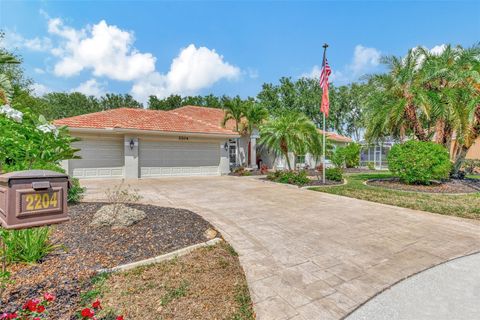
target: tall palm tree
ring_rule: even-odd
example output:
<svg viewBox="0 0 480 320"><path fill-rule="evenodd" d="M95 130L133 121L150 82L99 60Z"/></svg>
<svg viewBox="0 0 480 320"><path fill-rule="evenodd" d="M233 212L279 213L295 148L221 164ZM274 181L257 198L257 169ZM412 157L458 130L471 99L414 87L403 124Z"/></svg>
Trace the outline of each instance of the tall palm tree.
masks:
<svg viewBox="0 0 480 320"><path fill-rule="evenodd" d="M286 159L289 170L293 169L289 157L289 153L292 152L296 155L302 155L308 153L315 155L320 155L322 148L321 136L314 123L304 114L293 112L287 112L267 122L260 127L260 138L259 143L264 147L277 155L283 155Z"/></svg>
<svg viewBox="0 0 480 320"><path fill-rule="evenodd" d="M248 134L251 134L255 128L259 128L260 125L267 119L269 114L267 109L258 103L252 100L248 100L245 104L244 109L244 116L246 121L243 124L243 131Z"/></svg>
<svg viewBox="0 0 480 320"><path fill-rule="evenodd" d="M222 122L222 126L225 126L228 121L233 120L235 123L235 129L238 133L240 125L245 115L245 108L244 101L238 96L231 99L227 99L224 104L225 115Z"/></svg>

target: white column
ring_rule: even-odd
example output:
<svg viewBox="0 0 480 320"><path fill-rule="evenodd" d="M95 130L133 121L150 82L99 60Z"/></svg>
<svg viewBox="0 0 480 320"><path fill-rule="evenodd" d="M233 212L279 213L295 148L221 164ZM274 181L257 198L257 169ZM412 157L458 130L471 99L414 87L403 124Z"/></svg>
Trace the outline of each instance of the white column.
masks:
<svg viewBox="0 0 480 320"><path fill-rule="evenodd" d="M138 137L126 136L124 138L124 153L125 161L124 165L125 177L127 179L138 179L140 174L139 173L139 141ZM133 144L130 143L133 141Z"/></svg>
<svg viewBox="0 0 480 320"><path fill-rule="evenodd" d="M250 154L250 159L251 161L250 165L252 168L256 168L256 139L255 137L251 137L250 142L250 149L251 147Z"/></svg>

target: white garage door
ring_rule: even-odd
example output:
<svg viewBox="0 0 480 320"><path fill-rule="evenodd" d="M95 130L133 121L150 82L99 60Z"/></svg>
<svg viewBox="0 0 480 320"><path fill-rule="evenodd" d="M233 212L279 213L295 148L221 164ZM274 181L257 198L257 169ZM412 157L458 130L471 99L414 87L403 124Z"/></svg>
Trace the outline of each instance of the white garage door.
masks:
<svg viewBox="0 0 480 320"><path fill-rule="evenodd" d="M83 159L69 160L69 171L74 177L83 178L111 178L124 177L124 142L123 137L119 138L115 137L116 138L101 138L97 139L93 138L86 138L81 141L75 143L73 146L82 150L78 153Z"/></svg>
<svg viewBox="0 0 480 320"><path fill-rule="evenodd" d="M211 175L219 175L220 153L220 144L215 142L193 142L183 141L179 142L173 141L155 141L141 140L139 148L140 166L141 177L172 176L191 176L196 175L200 176Z"/></svg>

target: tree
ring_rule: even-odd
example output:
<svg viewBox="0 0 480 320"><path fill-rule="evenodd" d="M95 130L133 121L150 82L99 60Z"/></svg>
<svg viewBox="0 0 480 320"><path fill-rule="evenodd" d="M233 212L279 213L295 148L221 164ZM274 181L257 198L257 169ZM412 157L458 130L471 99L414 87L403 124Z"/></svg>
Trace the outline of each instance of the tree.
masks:
<svg viewBox="0 0 480 320"><path fill-rule="evenodd" d="M99 101L93 96L87 96L79 92L67 93L52 92L45 95L41 98L43 102L41 105L37 106L39 108L34 111L45 116L48 120L52 120L75 116L90 113L102 111Z"/></svg>
<svg viewBox="0 0 480 320"><path fill-rule="evenodd" d="M107 110L119 108L143 108L142 104L134 99L131 95L127 94L122 95L122 94L107 93L105 96L100 97L99 103L101 110Z"/></svg>
<svg viewBox="0 0 480 320"><path fill-rule="evenodd" d="M301 155L309 153L317 157L321 152L322 148L321 137L314 123L304 114L297 112L289 111L271 119L260 127L261 136L259 142L263 146L277 155L283 155L286 159L289 170L293 169L292 168L289 157L289 152L292 152L296 155Z"/></svg>
<svg viewBox="0 0 480 320"><path fill-rule="evenodd" d="M178 108L182 106L182 97L178 95L171 95L168 97L164 99L160 99L156 96L152 94L149 98L148 103L148 108L154 110L172 110Z"/></svg>
<svg viewBox="0 0 480 320"><path fill-rule="evenodd" d="M367 118L369 119L367 126L367 138L372 139L380 138L386 136L392 136L401 138L407 134L413 134L419 141L429 141L428 131L422 122L421 105L417 93L419 89L419 85L420 51L411 49L404 58L391 56L382 58L382 62L386 65L389 70L386 74L380 74L371 76L369 80L370 85L374 89L368 100Z"/></svg>
<svg viewBox="0 0 480 320"><path fill-rule="evenodd" d="M13 97L14 91L14 87L10 78L8 74L5 69L9 65L13 65L21 63L14 56L6 52L0 50L0 101L2 104L6 104L10 103Z"/></svg>
<svg viewBox="0 0 480 320"><path fill-rule="evenodd" d="M243 131L246 133L251 134L255 128L257 128L267 119L269 114L267 109L261 105L251 99L246 101L244 107L244 114L246 122L244 125Z"/></svg>
<svg viewBox="0 0 480 320"><path fill-rule="evenodd" d="M222 121L222 126L225 126L228 121L233 120L235 123L235 131L239 132L240 124L245 115L245 104L243 100L238 96L230 99L226 99L224 103L225 116Z"/></svg>

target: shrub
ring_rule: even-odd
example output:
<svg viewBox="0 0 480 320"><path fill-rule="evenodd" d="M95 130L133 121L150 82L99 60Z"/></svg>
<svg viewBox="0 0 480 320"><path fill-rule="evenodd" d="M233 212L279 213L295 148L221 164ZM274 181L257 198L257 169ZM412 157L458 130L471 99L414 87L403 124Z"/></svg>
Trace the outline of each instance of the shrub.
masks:
<svg viewBox="0 0 480 320"><path fill-rule="evenodd" d="M311 181L310 180L307 175L306 171L302 170L303 171L277 171L272 173L267 176L267 179L277 182L281 183L299 185L297 186L302 186L307 184Z"/></svg>
<svg viewBox="0 0 480 320"><path fill-rule="evenodd" d="M234 174L240 176L250 176L251 174L251 172L247 170L246 169L245 167L241 166L234 169Z"/></svg>
<svg viewBox="0 0 480 320"><path fill-rule="evenodd" d="M260 167L260 173L263 174L267 174L269 169L267 165L266 164L262 164Z"/></svg>
<svg viewBox="0 0 480 320"><path fill-rule="evenodd" d="M405 143L394 145L388 155L388 164L389 170L403 182L409 184L430 184L431 180L443 179L448 178L451 168L451 164L448 151L442 146L433 142L409 141Z"/></svg>
<svg viewBox="0 0 480 320"><path fill-rule="evenodd" d="M336 167L341 168L345 166L348 168L358 167L360 162L360 152L361 146L356 143L351 143L346 146L337 148L333 153L330 159L335 166Z"/></svg>
<svg viewBox="0 0 480 320"><path fill-rule="evenodd" d="M47 122L43 116L36 117L27 109L21 112L6 105L0 107L0 167L9 167L9 171L16 170L26 170L48 166L58 166L61 160L76 158L75 154L78 150L71 147L71 143L78 140L69 136L66 128L57 128Z"/></svg>
<svg viewBox="0 0 480 320"><path fill-rule="evenodd" d="M374 162L371 161L367 163L367 168L370 170L375 170L375 166Z"/></svg>
<svg viewBox="0 0 480 320"><path fill-rule="evenodd" d="M129 184L125 186L123 180L121 183L115 186L111 189L106 189L105 193L108 203L109 201L112 205L114 215L118 214L120 210L125 207L126 204L138 202L142 197L138 192L138 189L132 189Z"/></svg>
<svg viewBox="0 0 480 320"><path fill-rule="evenodd" d="M341 168L327 168L325 172L325 175L326 179L333 181L342 181L343 179L343 172Z"/></svg>
<svg viewBox="0 0 480 320"><path fill-rule="evenodd" d="M14 262L21 262L34 263L39 261L56 248L49 241L50 230L49 227L38 227L40 228L35 228L19 230L0 230L0 235L5 244L6 251L1 253L5 255L7 262L11 263Z"/></svg>
<svg viewBox="0 0 480 320"><path fill-rule="evenodd" d="M68 191L68 203L77 203L83 198L85 190L85 188L80 185L79 179L75 178L70 178L71 186L69 190Z"/></svg>

